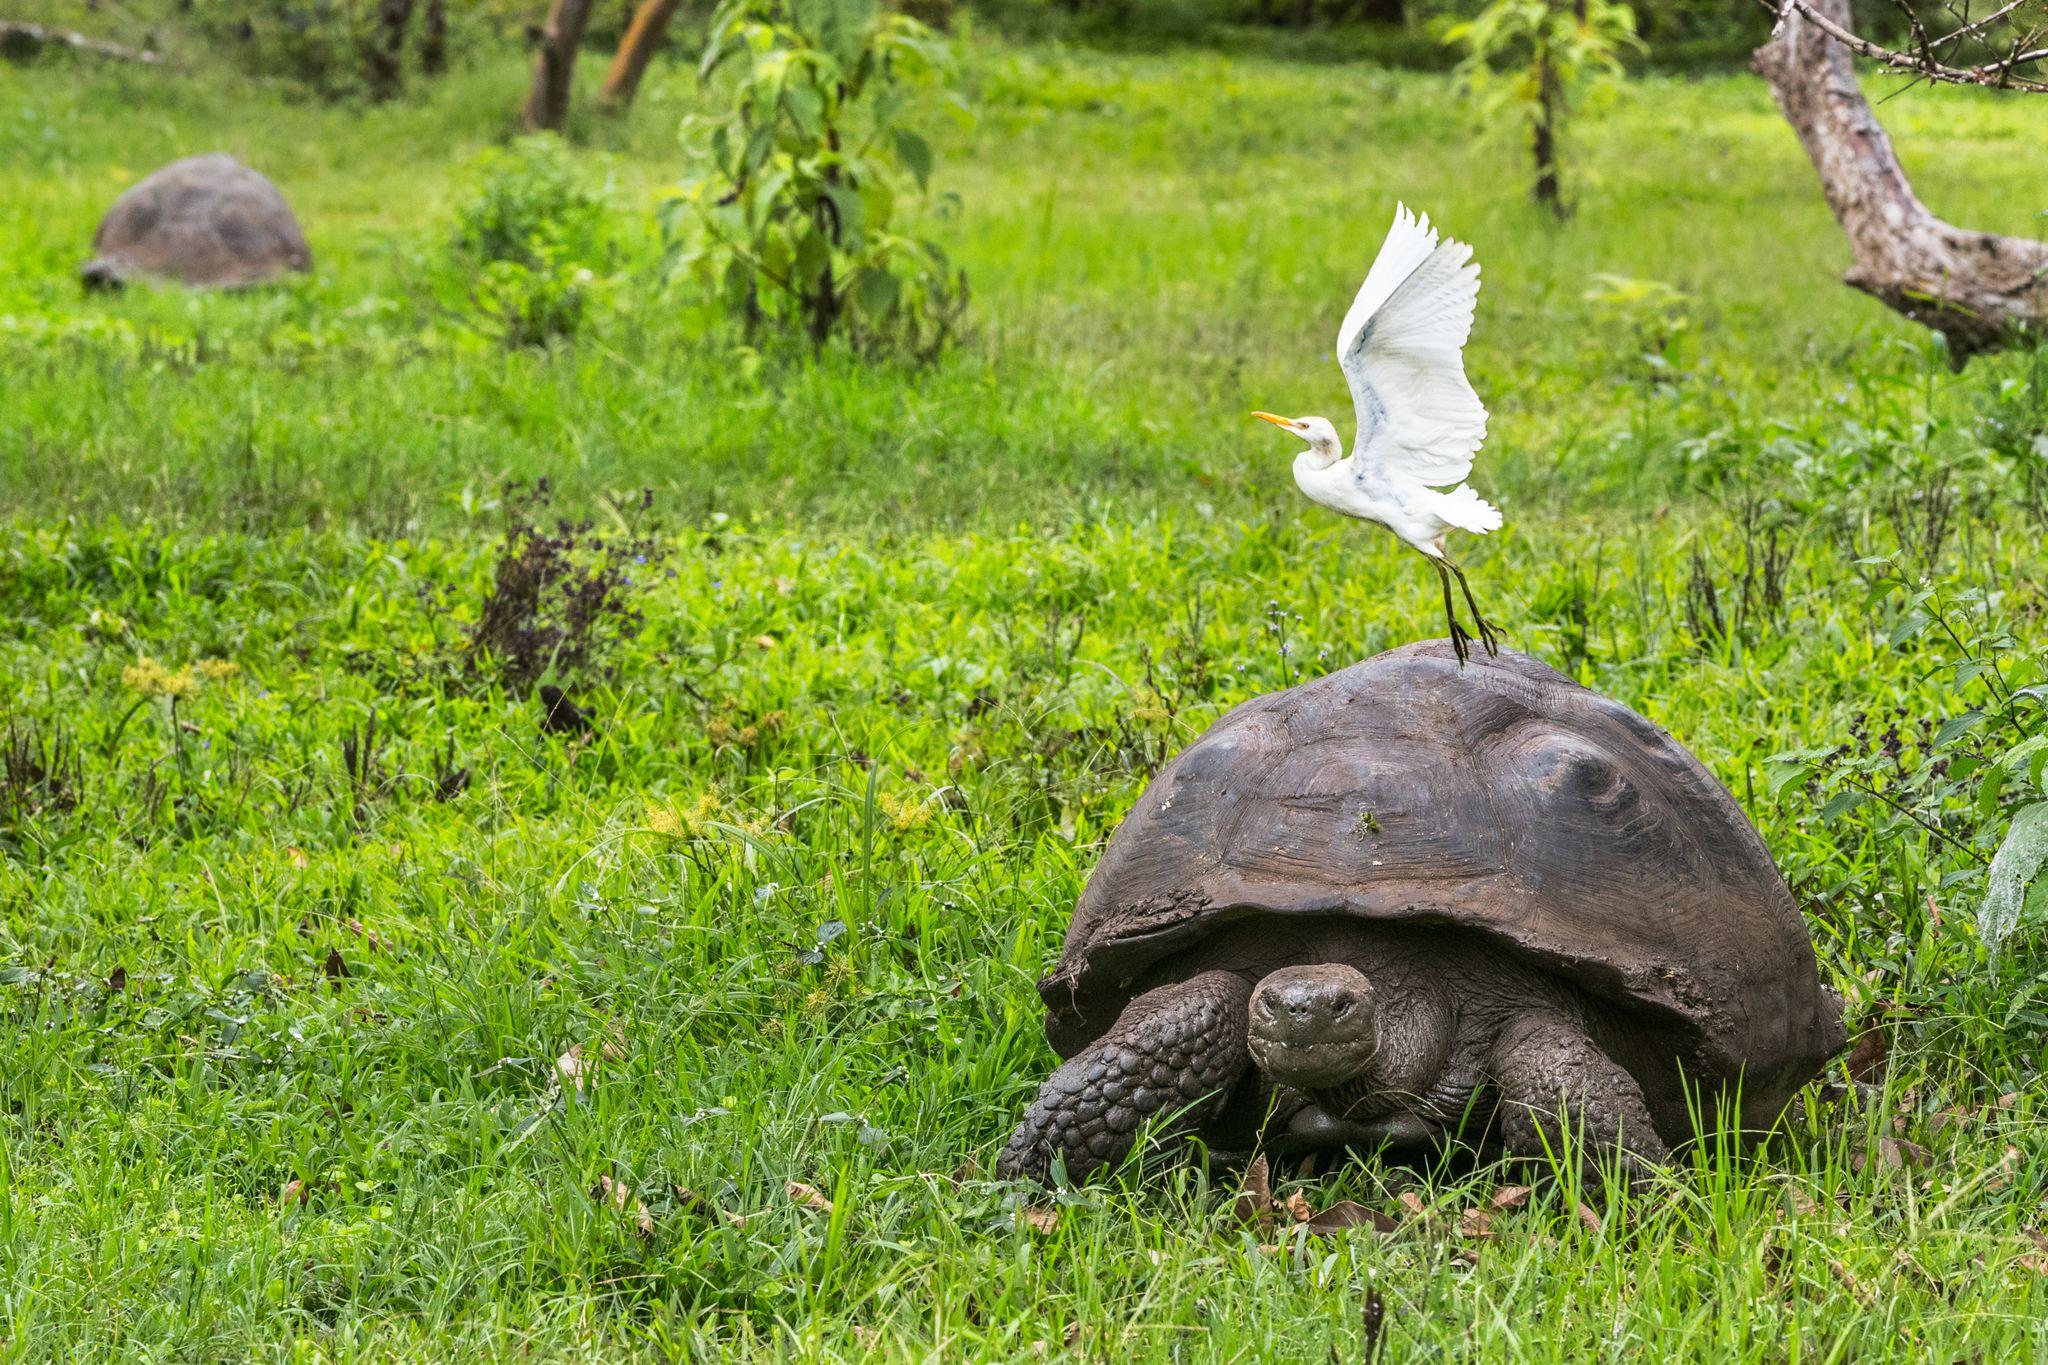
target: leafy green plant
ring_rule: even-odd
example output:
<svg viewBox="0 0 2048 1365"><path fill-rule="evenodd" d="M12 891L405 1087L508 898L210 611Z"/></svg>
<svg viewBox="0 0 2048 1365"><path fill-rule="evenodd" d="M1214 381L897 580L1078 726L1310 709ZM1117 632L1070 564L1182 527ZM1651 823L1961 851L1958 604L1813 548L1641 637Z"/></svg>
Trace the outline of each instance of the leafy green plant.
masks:
<svg viewBox="0 0 2048 1365"><path fill-rule="evenodd" d="M1512 112L1529 128L1535 172L1533 196L1561 219L1571 212L1563 187L1564 138L1568 117L1594 83L1620 74L1622 52L1642 49L1632 9L1614 0L1496 0L1476 17L1447 28L1444 41L1465 50L1458 71L1490 117Z"/></svg>
<svg viewBox="0 0 2048 1365"><path fill-rule="evenodd" d="M1856 720L1846 743L1787 751L1768 760L1768 783L1775 793L1806 783L1819 799L1824 823L1857 816L1884 847L1904 840L1925 846L1941 892L1967 890L1978 898L1977 936L1994 957L2024 924L2048 923L2048 882L2039 876L2048 863L2048 672L2039 656L2021 645L1999 609L1999 595L1984 588L1910 576L1883 564L1868 595L1871 610L1893 601L1888 648L1926 655L1933 701L1924 707L1870 710Z"/></svg>
<svg viewBox="0 0 2048 1365"><path fill-rule="evenodd" d="M509 347L535 346L575 334L609 282L596 268L605 258L603 230L607 214L605 201L581 182L566 144L550 133L521 138L506 149L489 152L481 159L482 179L477 195L458 211L454 253L467 271L471 307Z"/></svg>
<svg viewBox="0 0 2048 1365"><path fill-rule="evenodd" d="M907 190L928 194L934 158L927 139L901 121L907 94L950 71L949 49L929 27L905 15L878 10L872 0L725 0L714 16L699 73L707 83L729 73L720 111L686 120L682 137L697 159L692 175L663 215L678 268L715 293L751 334L765 324L799 329L815 349L841 334L862 350L895 348L928 358L954 330L967 296L966 281L937 242L905 233L899 221Z"/></svg>

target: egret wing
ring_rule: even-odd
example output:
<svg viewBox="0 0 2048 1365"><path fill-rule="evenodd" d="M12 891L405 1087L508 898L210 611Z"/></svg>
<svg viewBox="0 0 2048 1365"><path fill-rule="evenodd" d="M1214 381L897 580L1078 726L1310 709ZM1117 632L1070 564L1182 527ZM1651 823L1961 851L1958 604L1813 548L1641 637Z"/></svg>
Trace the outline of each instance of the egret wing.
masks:
<svg viewBox="0 0 2048 1365"><path fill-rule="evenodd" d="M1487 412L1465 376L1461 353L1471 329L1480 275L1468 244L1440 237L1424 216L1419 219L1402 207L1341 327L1337 355L1353 396L1359 428L1353 452L1357 465L1405 474L1429 485L1453 484L1466 477L1486 432Z"/></svg>

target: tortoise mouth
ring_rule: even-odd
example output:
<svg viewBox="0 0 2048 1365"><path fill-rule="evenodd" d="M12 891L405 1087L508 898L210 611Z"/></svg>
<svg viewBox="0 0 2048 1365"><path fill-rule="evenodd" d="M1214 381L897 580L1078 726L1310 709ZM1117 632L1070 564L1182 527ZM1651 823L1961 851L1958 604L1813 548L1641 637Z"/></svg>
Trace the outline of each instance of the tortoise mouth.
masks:
<svg viewBox="0 0 2048 1365"><path fill-rule="evenodd" d="M1354 1079L1369 1067L1379 1050L1373 987L1359 971L1340 963L1285 968L1266 977L1253 989L1247 1043L1255 1064L1272 1080L1306 1090L1327 1089Z"/></svg>

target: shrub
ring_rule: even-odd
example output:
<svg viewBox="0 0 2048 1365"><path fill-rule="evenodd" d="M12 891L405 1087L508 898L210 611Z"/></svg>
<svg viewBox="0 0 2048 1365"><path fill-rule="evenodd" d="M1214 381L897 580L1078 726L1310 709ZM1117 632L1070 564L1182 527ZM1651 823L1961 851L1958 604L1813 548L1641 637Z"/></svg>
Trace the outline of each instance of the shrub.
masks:
<svg viewBox="0 0 2048 1365"><path fill-rule="evenodd" d="M469 639L472 672L493 674L509 686L521 690L545 678L579 681L602 669L603 659L614 646L637 635L643 622L634 597L665 552L654 534L632 529L600 530L593 521L549 520L551 493L545 478L530 489L506 488L505 527L488 589ZM651 490L630 507L614 507L624 529L626 513L645 514L652 506Z"/></svg>
<svg viewBox="0 0 2048 1365"><path fill-rule="evenodd" d="M928 141L900 121L907 89L949 71L949 50L931 28L902 14L879 11L871 0L725 0L713 18L700 73L707 82L729 72L720 112L687 120L683 138L697 160L691 177L664 213L675 266L717 296L750 333L767 324L799 330L815 349L841 334L861 350L895 349L928 358L944 345L965 303L966 282L936 242L901 232L898 212L909 188L927 194L934 160Z"/></svg>
<svg viewBox="0 0 2048 1365"><path fill-rule="evenodd" d="M581 184L568 148L552 133L522 138L507 149L489 153L482 159L483 179L478 195L458 212L454 252L467 273L471 307L508 346L540 345L578 332L592 304L610 282L596 270L607 254L603 234L607 208L602 198Z"/></svg>
<svg viewBox="0 0 2048 1365"><path fill-rule="evenodd" d="M1567 117L1589 83L1621 74L1621 53L1642 48L1631 8L1613 0L1494 0L1477 17L1447 28L1444 41L1465 49L1459 72L1492 116L1512 109L1529 129L1535 174L1533 196L1562 219L1571 211L1563 189L1564 136Z"/></svg>

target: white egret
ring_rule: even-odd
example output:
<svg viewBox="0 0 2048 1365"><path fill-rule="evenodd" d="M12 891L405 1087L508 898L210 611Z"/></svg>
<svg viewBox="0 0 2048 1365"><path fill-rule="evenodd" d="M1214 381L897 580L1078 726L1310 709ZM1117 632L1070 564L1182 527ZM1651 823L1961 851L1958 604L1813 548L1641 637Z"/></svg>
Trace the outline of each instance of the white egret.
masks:
<svg viewBox="0 0 2048 1365"><path fill-rule="evenodd" d="M1470 246L1440 234L1402 205L1340 328L1336 354L1353 396L1358 432L1348 458L1332 423L1321 417L1284 418L1264 411L1253 413L1309 442L1292 464L1296 483L1310 499L1351 517L1380 524L1431 561L1441 579L1451 640L1462 666L1470 637L1457 618L1450 589L1454 574L1488 653L1498 653L1495 627L1480 614L1463 571L1445 552L1445 538L1452 529L1484 534L1502 526L1502 513L1463 482L1486 435L1487 412L1465 376L1461 354L1472 325L1480 275Z"/></svg>

